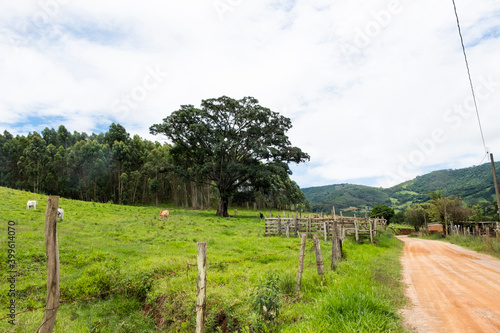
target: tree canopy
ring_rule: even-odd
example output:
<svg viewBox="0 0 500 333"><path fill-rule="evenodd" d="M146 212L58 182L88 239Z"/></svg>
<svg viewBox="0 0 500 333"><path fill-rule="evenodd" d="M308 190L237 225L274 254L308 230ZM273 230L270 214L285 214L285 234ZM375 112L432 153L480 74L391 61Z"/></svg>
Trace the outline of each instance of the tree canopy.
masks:
<svg viewBox="0 0 500 333"><path fill-rule="evenodd" d="M404 222L414 227L416 231L419 231L422 226L425 226L428 220L428 213L425 208L429 209L429 204L415 204L407 208L405 213Z"/></svg>
<svg viewBox="0 0 500 333"><path fill-rule="evenodd" d="M238 100L224 96L216 99L209 99L201 101L201 108L197 108L192 105L182 105L180 109L163 119L163 123L150 126L151 134L164 134L171 140L173 145L171 152L176 172L193 181L203 184L210 184L216 187L219 193L220 201L217 211L217 216L229 216L227 210L229 201L234 194L247 187L267 188L280 183L274 178L286 179L291 172L288 166L289 162L300 163L309 160L309 155L297 147L292 146L286 132L292 127L291 120L258 104L258 100L252 97L248 97Z"/></svg>
<svg viewBox="0 0 500 333"><path fill-rule="evenodd" d="M376 205L378 206L374 206L370 214L371 217L381 217L389 221L391 218L395 213L394 209L386 205Z"/></svg>

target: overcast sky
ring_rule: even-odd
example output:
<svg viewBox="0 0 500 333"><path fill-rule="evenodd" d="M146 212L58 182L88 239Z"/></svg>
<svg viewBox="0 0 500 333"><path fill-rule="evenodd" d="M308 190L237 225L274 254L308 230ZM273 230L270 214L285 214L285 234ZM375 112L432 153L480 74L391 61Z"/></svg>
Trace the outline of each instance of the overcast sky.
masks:
<svg viewBox="0 0 500 333"><path fill-rule="evenodd" d="M294 180L302 187L347 183L388 187L438 169L453 169L478 165L486 155L485 145L500 161L500 0L455 0L462 28L484 136L484 144L475 110L451 0L369 0L160 0L135 1L111 0L51 0L21 1L5 0L0 2L0 130L22 135L63 125L70 131L104 133L112 122L123 124L128 132L150 140L164 142L164 138L149 135L149 128L185 104L200 105L201 100L225 95L237 99L252 95L263 105L292 119L293 127L288 133L292 143L311 155L311 162L292 166Z"/></svg>

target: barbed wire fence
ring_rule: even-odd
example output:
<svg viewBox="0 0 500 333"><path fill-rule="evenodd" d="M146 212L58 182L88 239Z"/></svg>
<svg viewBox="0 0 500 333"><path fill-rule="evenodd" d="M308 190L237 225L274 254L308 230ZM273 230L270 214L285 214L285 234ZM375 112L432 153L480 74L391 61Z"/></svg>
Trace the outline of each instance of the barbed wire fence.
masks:
<svg viewBox="0 0 500 333"><path fill-rule="evenodd" d="M121 291L140 285L145 285L174 276L178 276L185 271L188 276L191 268L190 267L196 267L198 265L187 262L177 269L172 271L167 274L138 282L131 283L127 285L101 292L92 294L86 296L70 299L64 299L59 301L59 305L72 303L105 295L115 292ZM307 245L302 243L291 246L288 246L286 249L271 253L254 256L242 259L208 263L207 267L217 267L222 265L237 264L255 260L266 257L275 256L295 249L301 246ZM176 322L165 332L170 332L181 324L186 322L202 310L205 311L210 306L224 302L220 300L212 302L206 304L192 312L184 318ZM46 309L46 305L29 308L13 314L15 316L42 309ZM0 319L2 321L12 317L11 316L7 316ZM315 262L311 262L307 267L311 266ZM311 246L310 252L314 252ZM235 304L237 302L233 301L231 303Z"/></svg>
<svg viewBox="0 0 500 333"><path fill-rule="evenodd" d="M47 206L45 220L45 238L47 257L47 299L44 306L26 309L20 312L14 313L0 319L0 321L25 313L45 308L44 319L36 332L51 332L55 324L58 309L61 304L67 304L109 294L115 292L125 290L138 285L145 285L180 274L184 270L183 266L164 275L144 281L136 282L120 287L82 297L64 300L60 300L59 253L56 227L59 196L49 196L47 200ZM197 314L196 324L197 328L196 332L203 332L205 311L207 306L217 304L223 301L206 303L206 290L207 286L206 275L207 262L206 257L206 242L197 242L198 251L197 264L185 263L186 276L189 276L189 267L196 266L198 270L196 310L177 322L167 330L168 333ZM233 264L237 264L265 257L275 256L294 249L300 247L299 265L296 290L300 292L300 280L302 276L303 262L308 234L303 233L301 243L273 253L259 255L246 258L212 263L208 263L208 267L212 267ZM332 241L332 261L331 268L335 269L336 265L341 258L342 246L335 220L334 223ZM318 273L322 279L324 270L318 237L314 235L311 250L315 252Z"/></svg>

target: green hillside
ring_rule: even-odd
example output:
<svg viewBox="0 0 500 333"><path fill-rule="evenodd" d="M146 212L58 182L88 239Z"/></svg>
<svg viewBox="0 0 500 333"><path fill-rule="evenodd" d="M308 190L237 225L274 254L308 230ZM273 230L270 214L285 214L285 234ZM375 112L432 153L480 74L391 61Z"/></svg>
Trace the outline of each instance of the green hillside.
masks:
<svg viewBox="0 0 500 333"><path fill-rule="evenodd" d="M335 206L336 210L348 209L350 207L354 207L358 208L357 212L360 213L376 205L391 205L390 197L383 189L360 185L344 184L338 184L328 186L314 187L302 189L311 205L311 209L315 212L329 212L332 210L332 206Z"/></svg>
<svg viewBox="0 0 500 333"><path fill-rule="evenodd" d="M492 202L496 200L491 163L486 163L479 166L453 170L441 170L432 172L389 188L378 188L366 186L347 184L342 184L308 188L302 189L310 203L312 210L316 212L321 211L330 211L332 206L342 210L351 207L357 207L358 211L371 209L374 205L388 205L396 209L404 209L413 203L425 202L429 199L427 192L441 190L445 196L460 196L470 205L483 202ZM500 171L500 168L496 162L497 175Z"/></svg>

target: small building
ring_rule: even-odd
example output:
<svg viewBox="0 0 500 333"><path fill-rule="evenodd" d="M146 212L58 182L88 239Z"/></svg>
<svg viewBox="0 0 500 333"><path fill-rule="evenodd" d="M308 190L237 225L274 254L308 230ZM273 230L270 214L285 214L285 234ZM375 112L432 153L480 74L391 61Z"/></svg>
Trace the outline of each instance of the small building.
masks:
<svg viewBox="0 0 500 333"><path fill-rule="evenodd" d="M430 232L432 231L437 232L443 232L443 228L442 224L438 223L431 223L427 225L429 233Z"/></svg>

